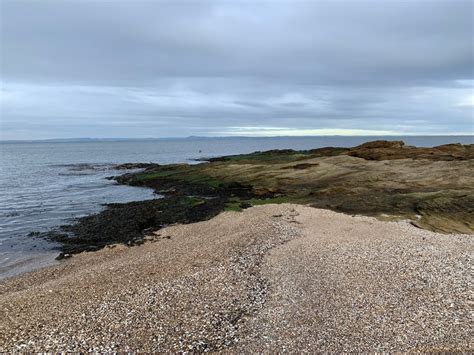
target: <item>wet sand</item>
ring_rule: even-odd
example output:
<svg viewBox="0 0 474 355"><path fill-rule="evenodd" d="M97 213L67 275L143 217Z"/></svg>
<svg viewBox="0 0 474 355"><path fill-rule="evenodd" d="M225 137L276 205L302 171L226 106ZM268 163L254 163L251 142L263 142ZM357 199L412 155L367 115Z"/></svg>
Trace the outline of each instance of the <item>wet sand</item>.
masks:
<svg viewBox="0 0 474 355"><path fill-rule="evenodd" d="M54 259L58 256L58 250L52 249L60 245L43 239L30 237L24 236L26 237L13 237L6 239L0 240L0 280L43 267L56 264L58 262Z"/></svg>
<svg viewBox="0 0 474 355"><path fill-rule="evenodd" d="M405 222L382 222L370 217L357 217L299 205L283 204L253 207L240 212L225 212L208 221L167 227L148 237L145 244L132 247L117 245L95 252L79 254L56 265L0 281L0 351L219 351L399 351L473 350L470 312L472 305L472 265L473 237L468 235L439 234L419 229Z"/></svg>

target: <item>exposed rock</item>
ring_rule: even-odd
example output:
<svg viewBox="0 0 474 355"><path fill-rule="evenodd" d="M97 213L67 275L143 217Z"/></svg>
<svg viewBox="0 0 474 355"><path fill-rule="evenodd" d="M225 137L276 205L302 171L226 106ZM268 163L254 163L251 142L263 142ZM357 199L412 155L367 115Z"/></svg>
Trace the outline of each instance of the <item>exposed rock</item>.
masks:
<svg viewBox="0 0 474 355"><path fill-rule="evenodd" d="M57 260L61 260L66 259L72 257L72 254L66 253L61 252L55 259Z"/></svg>
<svg viewBox="0 0 474 355"><path fill-rule="evenodd" d="M375 160L412 159L425 159L437 161L462 160L474 159L474 145L469 145L453 144L443 145L431 148L421 148L409 146L405 146L404 142L400 141L376 141L366 143L351 149L347 154L351 156L362 158L369 160Z"/></svg>
<svg viewBox="0 0 474 355"><path fill-rule="evenodd" d="M353 148L354 150L361 149L376 149L385 148L400 149L405 147L405 143L402 141L396 141L376 140L378 141L373 141L367 142Z"/></svg>
<svg viewBox="0 0 474 355"><path fill-rule="evenodd" d="M151 163L124 163L126 164L121 164L114 166L115 169L120 170L121 170L142 169L155 167L160 166L159 164Z"/></svg>
<svg viewBox="0 0 474 355"><path fill-rule="evenodd" d="M283 167L282 169L306 169L312 167L318 166L320 164L316 163L313 164L309 163L300 163L302 164L297 164Z"/></svg>
<svg viewBox="0 0 474 355"><path fill-rule="evenodd" d="M210 218L227 208L238 210L257 204L292 202L354 214L377 216L387 215L391 218L411 218L418 227L444 232L473 233L474 171L474 145L449 144L431 148L420 148L407 146L401 141L376 141L366 143L352 149L332 147L301 151L289 150L275 150L211 159L210 163L189 165L185 164L160 165L154 164L122 164L123 169L140 168L145 170L124 174L114 179L119 183L152 188L165 197L160 199L119 204L110 204L106 210L98 214L82 218L74 225L62 227L63 232L40 234L63 243L62 252L75 253L117 243L135 245L141 243L145 234L173 223L188 223Z"/></svg>

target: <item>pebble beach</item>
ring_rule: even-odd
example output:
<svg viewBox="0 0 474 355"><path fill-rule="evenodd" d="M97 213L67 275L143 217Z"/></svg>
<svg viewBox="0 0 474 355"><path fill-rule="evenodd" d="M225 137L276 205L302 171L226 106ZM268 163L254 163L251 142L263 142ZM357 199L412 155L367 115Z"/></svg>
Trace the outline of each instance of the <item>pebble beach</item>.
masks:
<svg viewBox="0 0 474 355"><path fill-rule="evenodd" d="M146 243L138 246L113 245L96 252L84 252L55 265L0 281L0 351L145 351L197 352L208 351L332 351L472 351L472 254L474 243L471 235L441 234L419 229L406 222L384 222L371 217L354 216L299 205L283 204L252 207L241 212L225 212L210 220L191 224L170 226L146 237Z"/></svg>

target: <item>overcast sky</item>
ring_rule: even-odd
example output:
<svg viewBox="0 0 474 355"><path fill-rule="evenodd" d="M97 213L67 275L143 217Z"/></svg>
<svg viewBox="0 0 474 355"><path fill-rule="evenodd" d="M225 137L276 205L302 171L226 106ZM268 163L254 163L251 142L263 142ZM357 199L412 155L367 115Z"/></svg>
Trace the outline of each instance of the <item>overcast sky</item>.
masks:
<svg viewBox="0 0 474 355"><path fill-rule="evenodd" d="M350 1L159 1L65 0L47 1L0 0L1 4L1 139L32 139L78 137L143 137L248 135L394 134L473 134L474 91L473 1L446 0Z"/></svg>

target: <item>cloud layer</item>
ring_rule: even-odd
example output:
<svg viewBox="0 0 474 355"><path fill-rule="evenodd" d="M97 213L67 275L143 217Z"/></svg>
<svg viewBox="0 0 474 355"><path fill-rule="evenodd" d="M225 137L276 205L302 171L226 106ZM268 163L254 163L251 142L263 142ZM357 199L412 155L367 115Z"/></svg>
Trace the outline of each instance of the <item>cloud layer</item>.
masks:
<svg viewBox="0 0 474 355"><path fill-rule="evenodd" d="M200 135L360 134L438 134L473 133L473 4L470 0L395 1L233 2L211 1L192 2L176 1L46 1L3 0L1 4L1 117L2 139L26 139L60 137L154 137Z"/></svg>

